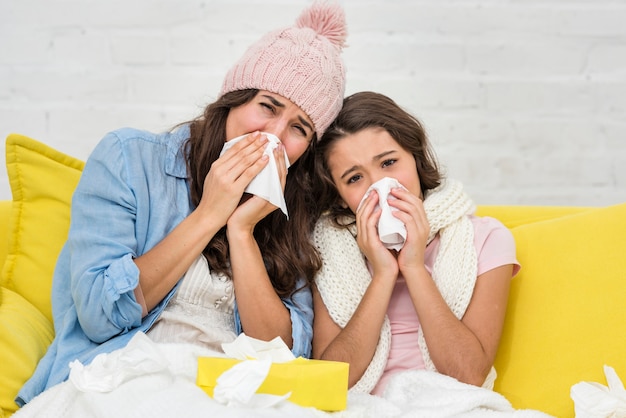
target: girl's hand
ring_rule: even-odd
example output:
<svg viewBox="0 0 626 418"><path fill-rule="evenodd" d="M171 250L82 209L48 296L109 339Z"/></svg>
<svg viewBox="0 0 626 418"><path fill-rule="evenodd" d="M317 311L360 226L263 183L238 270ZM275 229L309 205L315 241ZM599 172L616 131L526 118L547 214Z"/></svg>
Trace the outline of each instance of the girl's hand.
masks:
<svg viewBox="0 0 626 418"><path fill-rule="evenodd" d="M213 162L204 182L203 195L197 209L219 221L220 225L225 225L227 221L239 204L245 189L252 179L267 165L269 158L263 154L268 138L255 131L231 147L219 158Z"/></svg>
<svg viewBox="0 0 626 418"><path fill-rule="evenodd" d="M406 190L401 188L393 188L390 194L397 199L388 199L389 205L396 209L391 213L402 221L405 225L407 232L406 240L398 256L398 262L400 271L408 271L406 269L423 268L425 263L424 259L427 242L430 231L430 227L424 209L422 200L417 196Z"/></svg>
<svg viewBox="0 0 626 418"><path fill-rule="evenodd" d="M357 243L360 249L371 264L373 269L373 277L389 277L390 280L396 280L398 273L398 264L393 253L385 247L380 239L377 226L381 213L381 209L377 206L379 197L377 191L372 191L363 203L357 210L356 214L357 236Z"/></svg>
<svg viewBox="0 0 626 418"><path fill-rule="evenodd" d="M257 196L252 195L235 210L230 217L227 222L229 229L238 228L253 231L256 224L278 207L264 199ZM284 146L279 143L273 151L280 180L281 187L284 192L286 182L287 170L285 160Z"/></svg>

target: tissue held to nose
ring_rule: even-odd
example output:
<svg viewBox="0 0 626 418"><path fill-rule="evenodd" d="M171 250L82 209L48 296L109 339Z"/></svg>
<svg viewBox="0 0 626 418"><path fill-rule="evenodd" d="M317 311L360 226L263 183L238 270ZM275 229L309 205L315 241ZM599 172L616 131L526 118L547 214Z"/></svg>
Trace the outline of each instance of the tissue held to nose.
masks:
<svg viewBox="0 0 626 418"><path fill-rule="evenodd" d="M364 200L368 197L372 190L376 190L379 197L379 206L381 209L381 215L378 224L378 232L381 240L385 247L399 251L402 248L406 238L406 229L404 223L392 215L392 209L388 203L388 199L395 199L390 194L390 189L399 187L404 188L395 178L385 177L370 186L359 204L359 208Z"/></svg>
<svg viewBox="0 0 626 418"><path fill-rule="evenodd" d="M262 132L268 139L268 143L263 154L269 156L269 161L267 165L250 183L245 190L245 192L258 196L268 201L279 208L288 218L288 213L275 157L273 151L280 143L280 140L274 134ZM235 144L248 135L248 134L234 138L226 142L220 154L220 156ZM286 150L284 156L286 164L287 170L290 165Z"/></svg>

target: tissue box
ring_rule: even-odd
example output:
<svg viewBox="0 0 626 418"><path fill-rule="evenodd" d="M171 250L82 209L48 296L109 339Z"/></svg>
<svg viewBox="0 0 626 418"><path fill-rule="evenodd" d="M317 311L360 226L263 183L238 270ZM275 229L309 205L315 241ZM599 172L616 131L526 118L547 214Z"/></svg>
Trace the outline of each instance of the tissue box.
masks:
<svg viewBox="0 0 626 418"><path fill-rule="evenodd" d="M285 363L272 363L268 376L256 392L282 396L291 391L290 401L302 406L313 407L326 411L332 411L345 410L347 402L348 378L349 363L341 362L307 359L301 357ZM228 358L210 357L199 357L198 362L198 371L196 384L212 398L217 379L221 374L242 360Z"/></svg>

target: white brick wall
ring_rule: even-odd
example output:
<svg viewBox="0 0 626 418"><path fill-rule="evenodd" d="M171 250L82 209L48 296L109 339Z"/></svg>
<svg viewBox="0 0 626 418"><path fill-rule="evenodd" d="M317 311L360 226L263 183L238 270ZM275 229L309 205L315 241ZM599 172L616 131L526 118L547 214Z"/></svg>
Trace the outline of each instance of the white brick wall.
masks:
<svg viewBox="0 0 626 418"><path fill-rule="evenodd" d="M626 201L626 0L343 0L349 27L348 47L344 53L348 74L347 93L371 89L387 94L424 121L440 158L450 175L463 181L478 204L607 205ZM12 131L28 135L83 160L106 131L126 125L159 131L194 116L216 95L226 71L248 45L270 29L291 24L309 0L107 0L0 0L0 139ZM5 170L0 170L0 199L11 198Z"/></svg>

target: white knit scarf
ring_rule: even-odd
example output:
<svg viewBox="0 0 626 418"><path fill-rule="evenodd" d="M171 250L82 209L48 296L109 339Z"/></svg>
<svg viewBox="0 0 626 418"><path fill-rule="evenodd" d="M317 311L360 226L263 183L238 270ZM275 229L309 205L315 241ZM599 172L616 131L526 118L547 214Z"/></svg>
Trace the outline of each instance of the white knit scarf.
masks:
<svg viewBox="0 0 626 418"><path fill-rule="evenodd" d="M432 277L447 304L458 319L462 318L471 299L477 275L477 259L474 243L474 235L473 226L467 215L474 213L475 207L463 190L461 183L448 178L440 186L428 192L424 201L424 209L431 228L428 243L439 233L440 244L433 268ZM323 265L316 277L316 285L333 321L343 328L349 321L359 304L371 280L365 259L356 242L356 229L337 228L328 216L323 216L316 225L314 233L314 242L322 257ZM389 319L385 317L375 354L364 374L351 391L369 393L373 389L383 373L390 350L391 334ZM428 370L436 370L429 355L421 326L418 335L418 343Z"/></svg>

